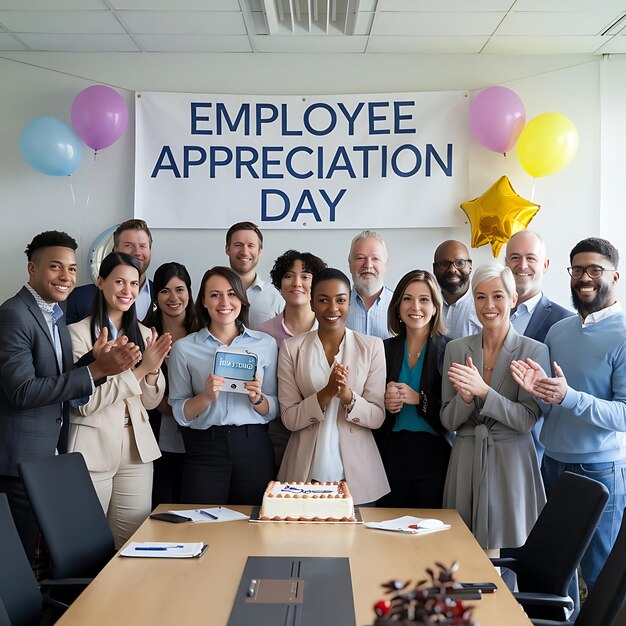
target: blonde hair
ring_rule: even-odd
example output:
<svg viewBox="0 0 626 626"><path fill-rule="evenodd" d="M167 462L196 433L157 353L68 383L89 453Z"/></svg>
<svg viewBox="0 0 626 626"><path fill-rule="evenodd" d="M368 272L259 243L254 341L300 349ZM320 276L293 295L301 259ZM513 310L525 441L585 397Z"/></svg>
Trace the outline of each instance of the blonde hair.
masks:
<svg viewBox="0 0 626 626"><path fill-rule="evenodd" d="M496 278L500 278L508 295L512 300L516 295L516 287L514 277L512 272L509 268L497 263L489 263L480 266L473 274L471 283L472 289L472 293L475 293L480 283Z"/></svg>

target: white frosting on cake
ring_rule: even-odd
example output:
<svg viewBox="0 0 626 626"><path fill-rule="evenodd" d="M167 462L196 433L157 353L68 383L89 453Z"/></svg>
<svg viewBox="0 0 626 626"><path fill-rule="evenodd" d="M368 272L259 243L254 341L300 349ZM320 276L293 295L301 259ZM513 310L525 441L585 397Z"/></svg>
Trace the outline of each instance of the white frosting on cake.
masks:
<svg viewBox="0 0 626 626"><path fill-rule="evenodd" d="M260 515L260 519L321 520L354 520L354 510L353 501L345 482L337 483L282 483L275 481L270 481L264 495Z"/></svg>

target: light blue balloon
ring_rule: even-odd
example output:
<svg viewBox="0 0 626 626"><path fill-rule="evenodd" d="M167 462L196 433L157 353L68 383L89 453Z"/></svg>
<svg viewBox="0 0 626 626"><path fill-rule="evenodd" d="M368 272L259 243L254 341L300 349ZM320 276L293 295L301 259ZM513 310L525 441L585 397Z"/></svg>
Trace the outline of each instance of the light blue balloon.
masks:
<svg viewBox="0 0 626 626"><path fill-rule="evenodd" d="M67 176L73 173L79 166L82 158L83 148L82 143L71 127L57 118L46 116L33 119L24 129L20 139L20 147L23 157L30 166L41 173L54 176Z"/></svg>

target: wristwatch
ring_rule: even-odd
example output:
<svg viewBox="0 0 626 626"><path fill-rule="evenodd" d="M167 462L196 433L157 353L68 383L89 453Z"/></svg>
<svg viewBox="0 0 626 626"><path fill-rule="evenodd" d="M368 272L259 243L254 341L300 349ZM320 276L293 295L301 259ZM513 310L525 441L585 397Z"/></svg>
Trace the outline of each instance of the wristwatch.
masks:
<svg viewBox="0 0 626 626"><path fill-rule="evenodd" d="M261 404L265 398L263 394L260 394L258 400L253 403L253 406L257 406Z"/></svg>
<svg viewBox="0 0 626 626"><path fill-rule="evenodd" d="M351 395L352 393L351 399L349 403L341 403L347 414L351 412L354 407L356 403L356 397L354 393L355 392L351 390Z"/></svg>

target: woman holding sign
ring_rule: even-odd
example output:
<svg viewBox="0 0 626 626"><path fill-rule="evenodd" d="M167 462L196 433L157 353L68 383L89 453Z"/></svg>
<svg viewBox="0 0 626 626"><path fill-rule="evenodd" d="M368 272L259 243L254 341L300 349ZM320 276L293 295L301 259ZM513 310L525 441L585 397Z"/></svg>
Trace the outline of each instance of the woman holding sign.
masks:
<svg viewBox="0 0 626 626"><path fill-rule="evenodd" d="M181 495L182 501L192 504L251 504L260 503L264 489L274 473L274 459L267 424L278 415L276 370L277 348L274 339L267 334L247 328L249 303L239 277L232 269L218 266L207 271L203 277L196 301L196 311L204 328L177 341L174 346L169 361L169 400L175 420L181 425L186 454Z"/></svg>

